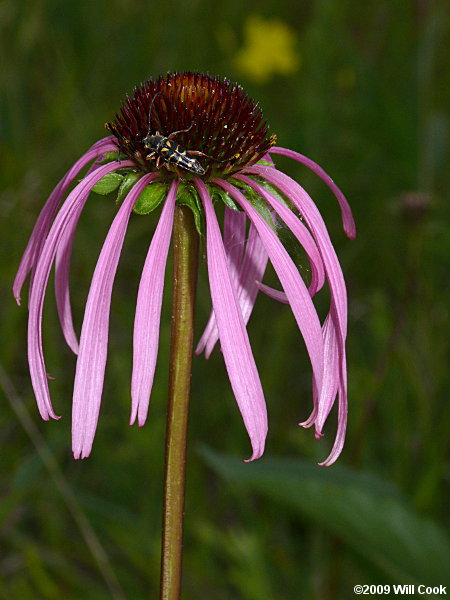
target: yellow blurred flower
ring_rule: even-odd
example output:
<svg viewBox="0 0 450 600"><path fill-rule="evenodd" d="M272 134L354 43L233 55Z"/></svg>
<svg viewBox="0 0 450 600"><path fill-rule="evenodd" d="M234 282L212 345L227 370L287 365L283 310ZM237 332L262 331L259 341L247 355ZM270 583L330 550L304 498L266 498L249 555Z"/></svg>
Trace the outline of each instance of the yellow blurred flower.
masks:
<svg viewBox="0 0 450 600"><path fill-rule="evenodd" d="M288 25L277 19L265 19L258 15L250 15L245 25L245 42L243 47L236 55L234 60L236 67L243 75L259 83L265 83L276 74L288 75L296 71L300 63L300 55L295 51L296 36L294 32Z"/></svg>

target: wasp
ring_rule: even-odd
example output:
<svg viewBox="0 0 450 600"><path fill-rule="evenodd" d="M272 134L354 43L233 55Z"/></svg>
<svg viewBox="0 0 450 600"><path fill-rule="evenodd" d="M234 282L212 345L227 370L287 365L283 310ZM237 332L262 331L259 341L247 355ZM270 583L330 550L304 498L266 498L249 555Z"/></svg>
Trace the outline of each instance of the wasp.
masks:
<svg viewBox="0 0 450 600"><path fill-rule="evenodd" d="M213 158L202 152L195 150L187 150L173 140L176 135L187 132L192 128L194 121L191 124L189 128L172 132L169 136L164 136L159 132L151 133L151 113L155 99L162 93L158 92L153 98L149 110L147 135L142 140L144 147L150 151L146 158L151 159L156 158L156 166L158 170L162 163L173 165L178 175L182 177L178 170L180 168L195 174L201 175L205 174L205 170L198 160L193 156L201 156L213 159L219 162L223 162Z"/></svg>

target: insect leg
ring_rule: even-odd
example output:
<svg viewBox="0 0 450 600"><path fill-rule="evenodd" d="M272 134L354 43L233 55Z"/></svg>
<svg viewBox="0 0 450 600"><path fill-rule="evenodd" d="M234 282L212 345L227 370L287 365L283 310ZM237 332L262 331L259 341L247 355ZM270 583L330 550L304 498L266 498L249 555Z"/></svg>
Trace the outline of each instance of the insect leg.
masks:
<svg viewBox="0 0 450 600"><path fill-rule="evenodd" d="M185 175L181 172L177 166L173 165L173 167L175 170L179 178L183 180L185 179Z"/></svg>

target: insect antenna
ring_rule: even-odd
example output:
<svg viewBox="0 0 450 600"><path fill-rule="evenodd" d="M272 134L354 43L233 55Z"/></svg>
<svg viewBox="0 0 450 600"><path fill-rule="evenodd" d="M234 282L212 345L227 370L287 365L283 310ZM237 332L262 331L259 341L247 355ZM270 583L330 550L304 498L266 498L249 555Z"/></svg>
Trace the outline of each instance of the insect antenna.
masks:
<svg viewBox="0 0 450 600"><path fill-rule="evenodd" d="M154 103L156 98L162 94L163 93L159 92L154 95L150 104L148 118L148 131L147 135L149 136L151 132L151 114L153 106Z"/></svg>

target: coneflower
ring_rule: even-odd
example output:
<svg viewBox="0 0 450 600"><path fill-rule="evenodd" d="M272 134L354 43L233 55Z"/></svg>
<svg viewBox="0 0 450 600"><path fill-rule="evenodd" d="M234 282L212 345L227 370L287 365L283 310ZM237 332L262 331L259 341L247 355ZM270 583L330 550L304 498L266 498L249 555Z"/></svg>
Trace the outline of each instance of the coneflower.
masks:
<svg viewBox="0 0 450 600"><path fill-rule="evenodd" d="M303 427L315 426L316 438L321 436L324 423L338 396L338 427L334 447L323 465L329 465L337 459L344 442L347 413L345 340L347 328L347 299L343 273L321 215L304 188L276 168L273 162L277 155L285 155L311 168L336 195L342 212L344 230L351 239L356 233L350 208L342 193L318 165L296 152L276 146L259 106L235 83L201 74L183 73L148 80L127 97L114 121L106 125L113 135L97 142L81 157L57 185L42 210L26 248L14 284L14 294L18 303L23 282L30 273L28 348L30 372L39 410L43 419L56 418L50 398L42 344L42 311L50 269L55 265L56 300L63 333L71 349L78 354L73 401L73 451L76 458L90 455L99 413L107 353L110 302L114 278L131 212L146 213L162 204L162 212L147 255L139 288L135 317L131 420L142 426L146 420L157 355L164 276L176 207L189 205L201 233L204 220L210 288L213 308L210 320L195 352L209 354L219 340L230 381L252 444L252 460L263 454L267 428L266 406L246 327L259 290L278 300L289 303L308 351L313 373L313 411ZM72 322L69 292L69 269L73 239L81 213L92 189L103 193L117 189L122 202L103 245L91 283L79 344ZM280 222L290 230L306 252L312 268L309 289L277 234ZM322 326L312 300L327 280L330 290L330 311ZM284 289L282 293L261 284L269 257ZM225 205L222 235L213 204L223 201ZM81 170L91 164L85 175L68 194L69 188Z"/></svg>
<svg viewBox="0 0 450 600"><path fill-rule="evenodd" d="M195 352L208 356L219 341L230 382L251 441L253 461L263 454L267 430L266 406L246 327L259 291L290 305L311 361L313 409L304 427L314 426L318 439L337 396L338 422L334 445L323 465L331 465L343 448L347 417L346 361L347 297L342 271L321 214L305 190L273 164L278 154L287 156L311 168L335 194L341 209L345 233L353 239L356 230L347 200L326 173L313 161L293 151L276 146L258 105L235 83L201 74L171 74L142 84L122 104L120 113L107 127L112 135L97 142L81 157L56 186L40 214L24 254L14 284L14 294L19 305L22 283L30 276L28 342L29 368L41 418L57 418L51 403L42 343L42 312L50 270L55 266L56 303L64 337L74 353L78 354L73 397L73 453L77 459L90 455L98 421L107 355L110 304L114 279L131 213L146 214L162 205L159 221L150 244L139 285L134 326L131 423L145 424L157 358L164 277L170 242L173 237L173 300L161 578L161 599L177 599L180 594L186 439L199 235L205 235L212 313ZM92 278L79 342L73 326L69 290L69 270L73 241L79 219L92 190L105 194L117 190L119 207L104 243ZM280 232L295 238L307 254L311 267L311 280L308 288L281 239ZM330 311L321 325L312 299L327 281L330 291ZM269 258L284 290L275 290L261 283ZM224 203L223 235L215 208ZM69 191L74 181L87 166L85 176Z"/></svg>

